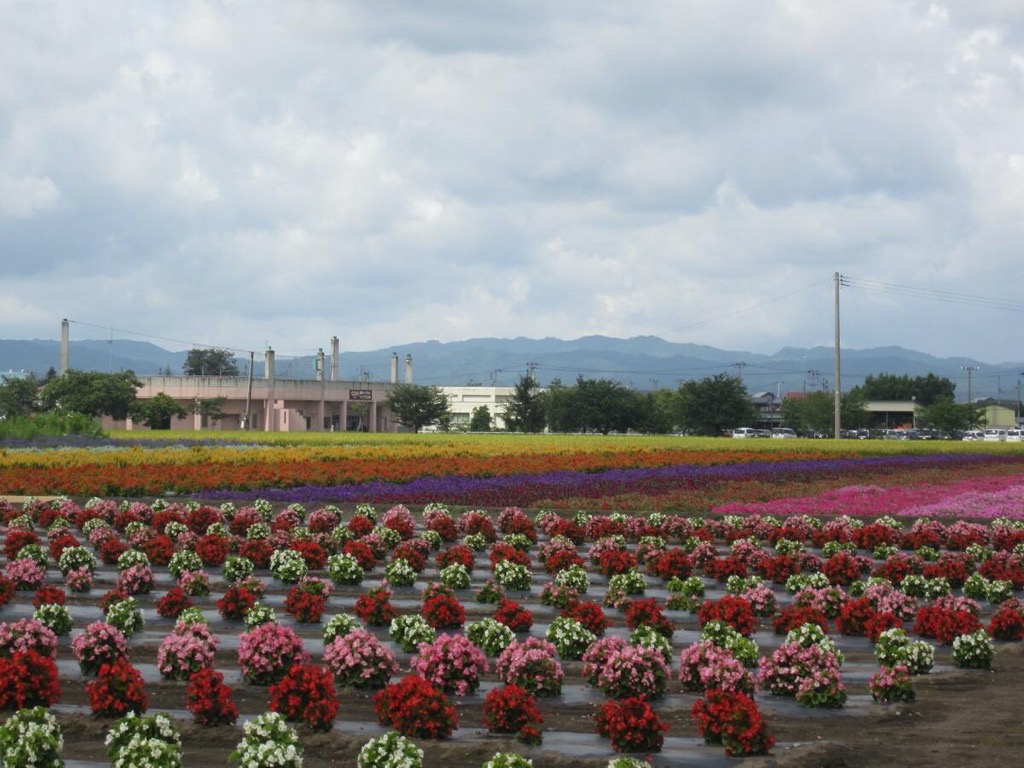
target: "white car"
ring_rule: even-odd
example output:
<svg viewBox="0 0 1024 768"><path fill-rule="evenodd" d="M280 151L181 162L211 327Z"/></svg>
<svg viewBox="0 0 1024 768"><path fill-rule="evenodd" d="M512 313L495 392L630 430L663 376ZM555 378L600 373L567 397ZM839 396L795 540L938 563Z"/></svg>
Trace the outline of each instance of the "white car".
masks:
<svg viewBox="0 0 1024 768"><path fill-rule="evenodd" d="M732 431L732 438L754 438L758 436L756 430L752 428L737 428Z"/></svg>
<svg viewBox="0 0 1024 768"><path fill-rule="evenodd" d="M989 428L984 431L983 441L988 442L1005 442L1007 438L1007 430L1002 428Z"/></svg>
<svg viewBox="0 0 1024 768"><path fill-rule="evenodd" d="M1007 429L1006 442L1024 442L1024 429Z"/></svg>
<svg viewBox="0 0 1024 768"><path fill-rule="evenodd" d="M984 436L983 432L979 430L970 430L972 431L965 432L962 439L964 441L979 441L983 440Z"/></svg>
<svg viewBox="0 0 1024 768"><path fill-rule="evenodd" d="M771 437L775 439L795 439L798 437L795 431L790 428L774 428L772 431Z"/></svg>

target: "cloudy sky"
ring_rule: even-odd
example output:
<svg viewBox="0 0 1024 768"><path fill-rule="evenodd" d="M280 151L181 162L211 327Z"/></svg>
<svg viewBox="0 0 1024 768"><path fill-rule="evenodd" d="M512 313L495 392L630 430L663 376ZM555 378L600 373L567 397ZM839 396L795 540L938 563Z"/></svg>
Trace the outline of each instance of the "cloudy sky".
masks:
<svg viewBox="0 0 1024 768"><path fill-rule="evenodd" d="M118 1L0 0L0 338L58 338L61 317L73 319L72 338L136 338L178 349L197 343L261 352L269 343L280 355L312 353L338 335L343 353L438 338L649 335L757 353L833 342L833 273L840 272L844 348L899 345L943 356L968 355L989 363L1024 359L1024 2L1017 0L900 1L896 0L650 0L627 2L582 0Z"/></svg>

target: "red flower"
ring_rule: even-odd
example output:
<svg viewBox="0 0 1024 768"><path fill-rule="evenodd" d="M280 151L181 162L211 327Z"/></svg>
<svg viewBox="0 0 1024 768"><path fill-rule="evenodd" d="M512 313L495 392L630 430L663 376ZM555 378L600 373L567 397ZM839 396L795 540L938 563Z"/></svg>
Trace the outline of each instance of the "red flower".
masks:
<svg viewBox="0 0 1024 768"><path fill-rule="evenodd" d="M611 738L613 749L618 752L657 752L661 750L665 733L669 726L661 720L646 700L636 697L617 700L609 700L600 707L594 717L597 734Z"/></svg>
<svg viewBox="0 0 1024 768"><path fill-rule="evenodd" d="M282 713L287 720L303 722L315 731L328 731L333 727L334 719L340 706L334 684L333 676L325 667L309 664L299 664L291 667L285 677L270 687L269 710Z"/></svg>
<svg viewBox="0 0 1024 768"><path fill-rule="evenodd" d="M212 669L206 668L193 673L190 677L186 689L186 707L193 715L195 723L206 726L229 725L236 723L238 711L232 699L232 689L223 683L223 674Z"/></svg>
<svg viewBox="0 0 1024 768"><path fill-rule="evenodd" d="M373 589L357 598L354 609L355 614L368 625L375 626L385 626L390 624L391 620L397 616L398 612L390 602L391 591L383 587Z"/></svg>
<svg viewBox="0 0 1024 768"><path fill-rule="evenodd" d="M248 587L232 584L226 588L224 595L217 602L218 610L223 618L230 620L241 620L247 611L257 602L258 598Z"/></svg>
<svg viewBox="0 0 1024 768"><path fill-rule="evenodd" d="M522 688L513 684L491 690L486 696L483 709L484 723L491 733L520 733L525 727L539 725L543 719L534 697Z"/></svg>
<svg viewBox="0 0 1024 768"><path fill-rule="evenodd" d="M378 692L374 698L374 708L381 725L391 728L410 738L420 738L441 739L448 738L457 726L458 714L443 692L419 676L409 675L398 683L390 685Z"/></svg>
<svg viewBox="0 0 1024 768"><path fill-rule="evenodd" d="M163 596L157 602L156 607L158 615L164 618L175 619L186 609L193 606L193 602L180 586L174 586Z"/></svg>
<svg viewBox="0 0 1024 768"><path fill-rule="evenodd" d="M14 652L10 658L0 658L0 709L18 709L37 706L49 706L60 700L61 692L56 664L52 658L31 650Z"/></svg>
<svg viewBox="0 0 1024 768"><path fill-rule="evenodd" d="M124 658L119 658L112 663L101 665L97 678L86 684L86 690L93 715L120 717L130 711L141 715L147 708L147 698L144 688L142 676L134 666Z"/></svg>
<svg viewBox="0 0 1024 768"><path fill-rule="evenodd" d="M721 621L732 627L743 635L749 637L754 631L757 625L757 620L750 604L746 599L733 595L727 595L716 601L706 600L698 610L698 620L702 626L713 620Z"/></svg>
<svg viewBox="0 0 1024 768"><path fill-rule="evenodd" d="M465 621L465 610L460 601L452 595L438 594L427 599L424 603L422 613L428 624L436 629L461 627Z"/></svg>
<svg viewBox="0 0 1024 768"><path fill-rule="evenodd" d="M500 601L497 607L494 617L500 623L504 624L517 633L528 632L532 626L532 614L529 610L524 608L514 601L506 598Z"/></svg>
<svg viewBox="0 0 1024 768"><path fill-rule="evenodd" d="M714 689L708 691L705 699L699 699L693 706L692 715L700 733L707 743L724 744L728 756L741 756L767 754L775 742L774 736L770 734L754 700L744 693Z"/></svg>

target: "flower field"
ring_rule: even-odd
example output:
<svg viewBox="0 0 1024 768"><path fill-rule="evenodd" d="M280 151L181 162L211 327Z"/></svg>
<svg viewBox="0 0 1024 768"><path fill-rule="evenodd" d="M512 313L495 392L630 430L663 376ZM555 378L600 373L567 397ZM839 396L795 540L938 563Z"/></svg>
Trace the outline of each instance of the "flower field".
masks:
<svg viewBox="0 0 1024 768"><path fill-rule="evenodd" d="M727 441L523 439L466 442L447 437L417 445L405 440L336 445L125 447L51 452L9 451L0 458L0 492L67 496L0 503L3 572L0 578L0 707L17 715L0 728L0 762L17 766L16 746L34 738L36 752L91 765L227 765L231 752L243 765L389 765L386 755L400 753L427 766L552 766L733 765L733 756L798 753L801 729L860 722L940 694L942 679L983 680L1024 637L1024 456L1012 451L925 447L901 454L886 446L830 444L736 449ZM117 499L73 490L118 487Z"/></svg>

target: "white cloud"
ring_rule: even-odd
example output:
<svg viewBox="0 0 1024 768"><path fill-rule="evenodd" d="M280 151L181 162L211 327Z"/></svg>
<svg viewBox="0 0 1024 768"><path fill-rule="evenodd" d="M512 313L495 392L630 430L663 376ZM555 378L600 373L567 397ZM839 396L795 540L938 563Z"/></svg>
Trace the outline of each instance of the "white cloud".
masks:
<svg viewBox="0 0 1024 768"><path fill-rule="evenodd" d="M660 335L752 352L829 342L831 274L1014 299L1024 274L1018 253L1024 219L1024 10L1008 1L914 3L884 0L839 5L790 0L756 3L653 0L642 4L512 2L368 3L187 2L155 5L113 0L79 5L17 4L0 30L0 278L26 311L4 329L18 337L53 337L63 316L221 346L314 350L336 333L360 350L417 340L499 336ZM899 344L941 354L1024 360L1006 315L850 290L847 341L854 346Z"/></svg>

